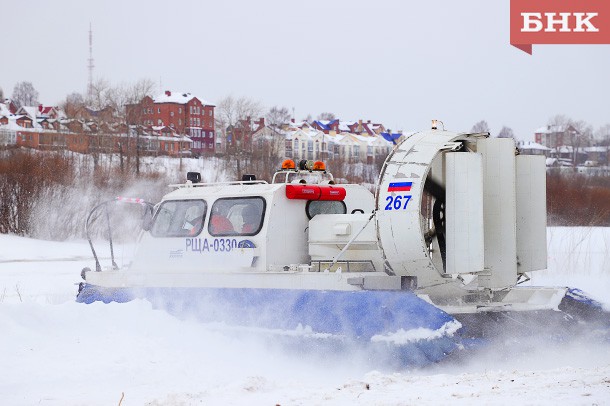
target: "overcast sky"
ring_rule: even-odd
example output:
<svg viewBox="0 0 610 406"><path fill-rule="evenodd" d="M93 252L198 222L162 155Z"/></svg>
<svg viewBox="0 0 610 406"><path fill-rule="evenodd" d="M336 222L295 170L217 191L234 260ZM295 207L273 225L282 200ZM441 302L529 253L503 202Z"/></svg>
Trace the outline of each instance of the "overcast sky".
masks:
<svg viewBox="0 0 610 406"><path fill-rule="evenodd" d="M25 2L0 0L0 29L3 34L0 65L0 86L9 97L16 82L32 81L44 104L56 104L73 91L84 92L87 86L88 32L90 22L93 27L94 76L118 85L149 77L163 88L189 92L212 102L231 94L259 100L268 107L279 105L295 109L297 120L328 110L344 120L371 119L393 129L418 130L429 128L430 119L441 119L449 130L465 131L484 118L496 134L504 124L512 128L519 139L533 139L533 132L557 113L588 122L596 128L610 122L610 45L534 45L533 57L509 45L509 0L419 1L360 1L348 0L268 1L103 0L98 1L36 0Z"/></svg>

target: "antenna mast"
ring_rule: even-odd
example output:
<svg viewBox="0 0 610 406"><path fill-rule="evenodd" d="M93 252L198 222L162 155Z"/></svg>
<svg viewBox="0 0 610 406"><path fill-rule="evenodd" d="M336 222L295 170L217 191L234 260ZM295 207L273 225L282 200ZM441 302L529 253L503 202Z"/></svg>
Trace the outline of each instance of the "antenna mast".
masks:
<svg viewBox="0 0 610 406"><path fill-rule="evenodd" d="M91 99L93 94L93 76L94 62L92 50L92 42L93 44L92 37L93 39L91 24L90 22L89 37L89 48L88 71L88 84L87 95L89 99Z"/></svg>

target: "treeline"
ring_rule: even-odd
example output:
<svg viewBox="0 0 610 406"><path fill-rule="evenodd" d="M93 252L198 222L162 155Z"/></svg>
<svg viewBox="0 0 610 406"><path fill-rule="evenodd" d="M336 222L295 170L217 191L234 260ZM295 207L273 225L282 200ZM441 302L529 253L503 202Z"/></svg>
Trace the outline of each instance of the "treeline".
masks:
<svg viewBox="0 0 610 406"><path fill-rule="evenodd" d="M585 176L578 174L565 175L556 173L547 175L547 223L551 226L610 226L610 178L606 177Z"/></svg>
<svg viewBox="0 0 610 406"><path fill-rule="evenodd" d="M51 240L61 240L84 237L84 223L89 210L96 204L104 200L120 195L137 195L156 202L167 192L166 185L177 180L168 176L148 173L137 176L133 173L123 172L113 164L94 166L91 156L64 152L43 152L27 149L12 149L0 151L0 232Z"/></svg>
<svg viewBox="0 0 610 406"><path fill-rule="evenodd" d="M25 149L0 150L0 233L8 233L36 238L55 240L84 237L84 223L89 210L102 201L119 195L145 198L156 203L169 190L166 185L184 181L183 167L176 166L175 171L162 167L138 175L131 171L121 171L115 159L107 156L106 165L94 165L90 156L66 152L43 152ZM605 178L552 174L547 177L547 202L548 224L552 226L610 226L610 178ZM339 181L366 184L373 190L381 164L369 165L361 163L354 164L330 161L328 166ZM231 159L226 157L211 165L216 174L203 173L204 179L215 181L237 179ZM245 170L270 182L270 172L264 174L253 169L263 166L254 159ZM126 230L139 220L137 208L120 221Z"/></svg>

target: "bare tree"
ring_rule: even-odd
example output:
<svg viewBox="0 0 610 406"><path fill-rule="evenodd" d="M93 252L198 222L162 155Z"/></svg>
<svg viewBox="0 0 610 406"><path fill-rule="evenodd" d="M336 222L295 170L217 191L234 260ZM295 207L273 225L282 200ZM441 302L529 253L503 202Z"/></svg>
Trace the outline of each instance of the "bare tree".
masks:
<svg viewBox="0 0 610 406"><path fill-rule="evenodd" d="M472 133L479 133L490 132L490 129L488 123L484 120L482 120L474 124L471 130Z"/></svg>
<svg viewBox="0 0 610 406"><path fill-rule="evenodd" d="M571 131L569 127L572 120L567 116L563 114L556 114L550 118L547 122L549 132L546 136L545 145L551 148L558 148L563 145L571 145L571 140L574 136L573 131Z"/></svg>
<svg viewBox="0 0 610 406"><path fill-rule="evenodd" d="M301 121L304 121L308 123L311 123L313 120L313 118L311 114L309 114Z"/></svg>
<svg viewBox="0 0 610 406"><path fill-rule="evenodd" d="M284 130L284 125L290 122L291 116L290 111L285 107L280 107L274 106L267 112L266 119L266 125L262 128L257 127L252 140L252 151L249 170L265 179L270 180L274 172L278 168L283 156L283 147L286 141L286 136Z"/></svg>
<svg viewBox="0 0 610 406"><path fill-rule="evenodd" d="M150 95L155 92L156 88L156 83L152 80L147 78L143 78L127 86L127 90L126 103L136 103L141 101L145 96Z"/></svg>
<svg viewBox="0 0 610 406"><path fill-rule="evenodd" d="M505 126L504 125L498 134L497 138L514 138L514 134L513 130L509 127Z"/></svg>
<svg viewBox="0 0 610 406"><path fill-rule="evenodd" d="M37 106L39 94L31 82L23 81L24 82L19 82L15 85L12 96L12 100L18 107L27 106Z"/></svg>
<svg viewBox="0 0 610 406"><path fill-rule="evenodd" d="M280 128L291 120L291 114L287 107L283 107L273 106L268 112L266 118L268 125L273 128L276 129Z"/></svg>
<svg viewBox="0 0 610 406"><path fill-rule="evenodd" d="M130 141L129 137L130 133L127 120L127 106L141 102L144 97L153 93L156 87L154 82L149 79L141 79L133 83L125 83L115 86L107 86L99 97L103 104L104 108L109 107L113 113L113 124L120 125L127 129L127 138L125 142L121 141L119 144L119 153L121 168L123 171L123 153L127 150L127 166L130 166L131 156L129 145ZM140 174L140 154L139 141L140 131L136 131L135 149L136 165L136 174ZM137 108L132 110L130 119L138 123L141 122L142 109Z"/></svg>
<svg viewBox="0 0 610 406"><path fill-rule="evenodd" d="M0 86L0 102L3 102L5 98L4 97L4 93L2 88Z"/></svg>
<svg viewBox="0 0 610 406"><path fill-rule="evenodd" d="M155 89L155 85L153 81L149 79L141 79L133 83L124 83L114 86L105 79L101 78L94 81L91 90L85 103L90 109L99 113L95 119L100 125L102 120L110 126L117 128L127 128L127 114L126 105L139 103L146 95L150 95ZM131 132L127 129L126 140L119 143L119 150L121 169L123 169L123 153L127 150L127 165L130 165L131 150L129 137ZM136 173L139 174L140 170L139 130L136 134L135 148L136 164ZM92 149L95 167L97 164L97 151L99 148L99 138L104 134L98 134L95 138L95 145L92 145ZM142 114L141 109L133 109L134 114Z"/></svg>
<svg viewBox="0 0 610 406"><path fill-rule="evenodd" d="M103 78L99 78L93 82L90 91L87 95L86 104L86 109L97 112L101 111L107 107L109 98L112 91L110 82ZM89 151L92 155L94 164L94 170L97 171L99 164L99 154L101 147L101 142L100 138L101 136L99 133L92 136L89 145ZM88 110L85 114L88 116Z"/></svg>
<svg viewBox="0 0 610 406"><path fill-rule="evenodd" d="M111 85L106 79L100 78L92 82L91 90L87 96L86 102L88 106L94 110L101 110L107 106L108 93L110 92Z"/></svg>
<svg viewBox="0 0 610 406"><path fill-rule="evenodd" d="M596 143L597 141L598 145L605 146L610 146L610 123L602 126L595 132Z"/></svg>
<svg viewBox="0 0 610 406"><path fill-rule="evenodd" d="M589 145L591 143L593 136L593 130L591 126L586 122L582 120L574 121L570 120L568 124L569 130L571 133L569 138L569 142L572 147L573 155L572 160L574 167L582 162L579 159L579 150L584 147Z"/></svg>
<svg viewBox="0 0 610 406"><path fill-rule="evenodd" d="M323 112L318 115L317 120L331 121L335 119L336 117L333 113L329 112Z"/></svg>
<svg viewBox="0 0 610 406"><path fill-rule="evenodd" d="M86 104L84 96L80 93L74 92L67 95L65 100L59 104L60 106L69 118L84 118L86 111Z"/></svg>
<svg viewBox="0 0 610 406"><path fill-rule="evenodd" d="M129 128L127 124L126 107L129 104L135 104L141 102L145 96L152 95L156 88L155 82L150 79L141 79L136 82L126 87L125 92L123 108L121 110L125 113L124 120L128 133L128 146L129 144ZM136 174L140 174L140 148L139 143L140 131L136 131ZM137 122L141 122L142 109L136 109L135 113ZM131 153L127 155L128 166L129 166ZM180 161L180 167L182 170L182 161ZM182 154L180 154L180 158L182 158Z"/></svg>
<svg viewBox="0 0 610 406"><path fill-rule="evenodd" d="M578 153L580 148L588 145L593 140L593 131L591 126L584 121L580 120L576 121L565 115L561 114L557 114L549 119L548 124L550 126L555 126L552 131L563 135L561 139L561 146L558 140L555 146L558 148L563 145L570 146L572 149L572 164L575 166L580 163Z"/></svg>
<svg viewBox="0 0 610 406"><path fill-rule="evenodd" d="M236 174L239 179L242 175L242 171L250 156L248 152L250 146L247 145L254 131L254 127L253 118L260 116L264 110L260 102L245 97L235 98L232 96L227 96L217 103L215 116L217 132L220 131L221 141L227 155L231 157L231 161L235 163Z"/></svg>
<svg viewBox="0 0 610 406"><path fill-rule="evenodd" d="M572 120L570 118L563 114L557 114L555 115L549 119L547 124L551 126L565 126L569 125Z"/></svg>
<svg viewBox="0 0 610 406"><path fill-rule="evenodd" d="M126 112L125 105L138 103L146 96L152 94L155 89L155 85L153 81L149 79L141 79L133 83L123 83L119 85L106 88L102 96L103 107L111 107L117 117L122 122L126 122Z"/></svg>

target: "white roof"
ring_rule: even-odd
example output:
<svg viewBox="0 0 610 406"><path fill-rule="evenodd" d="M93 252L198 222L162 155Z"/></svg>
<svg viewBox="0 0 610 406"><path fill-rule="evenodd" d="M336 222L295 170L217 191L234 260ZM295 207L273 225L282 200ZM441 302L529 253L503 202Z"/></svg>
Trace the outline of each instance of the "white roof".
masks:
<svg viewBox="0 0 610 406"><path fill-rule="evenodd" d="M296 137L309 139L322 138L327 142L332 143L350 143L371 145L380 144L390 146L393 144L381 136L369 135L362 135L345 132L336 134L326 134L322 131L304 129L291 132L286 132L285 134L288 139L292 139Z"/></svg>
<svg viewBox="0 0 610 406"><path fill-rule="evenodd" d="M171 129L170 127L164 126L151 126L152 130L156 131L160 131L167 127Z"/></svg>
<svg viewBox="0 0 610 406"><path fill-rule="evenodd" d="M610 147L600 146L595 146L591 147L586 147L583 149L587 152L608 152L610 149Z"/></svg>
<svg viewBox="0 0 610 406"><path fill-rule="evenodd" d="M17 119L24 116L10 116L8 117L9 119L8 124L4 125L0 124L0 129L5 130L19 131L26 132L44 132L44 129L40 128L26 128L19 125L16 122Z"/></svg>
<svg viewBox="0 0 610 406"><path fill-rule="evenodd" d="M354 121L340 121L339 128L340 131L345 132L349 132L351 131L349 127L350 126L351 126L358 123Z"/></svg>
<svg viewBox="0 0 610 406"><path fill-rule="evenodd" d="M3 103L0 103L0 116L9 116L11 113L7 105Z"/></svg>
<svg viewBox="0 0 610 406"><path fill-rule="evenodd" d="M538 143L531 141L518 141L517 146L521 149L537 150L550 151L551 149Z"/></svg>
<svg viewBox="0 0 610 406"><path fill-rule="evenodd" d="M535 130L535 133L549 134L556 133L562 133L568 130L569 126L567 125L548 125L539 128Z"/></svg>
<svg viewBox="0 0 610 406"><path fill-rule="evenodd" d="M564 145L557 148L553 148L551 151L555 152L564 153L572 153L573 151L573 147L571 146L566 146Z"/></svg>
<svg viewBox="0 0 610 406"><path fill-rule="evenodd" d="M313 129L313 127L308 123L304 121L300 121L302 122L297 122L293 123L291 122L286 124L286 127L288 131L292 130L295 131L303 127L307 129Z"/></svg>
<svg viewBox="0 0 610 406"><path fill-rule="evenodd" d="M30 118L34 120L37 118L38 108L33 106L22 106L20 110L23 110Z"/></svg>
<svg viewBox="0 0 610 406"><path fill-rule="evenodd" d="M169 103L186 104L194 98L197 98L203 105L210 106L216 106L211 102L207 101L190 93L187 93L170 91L169 97L165 92L158 95L152 98L155 103Z"/></svg>

